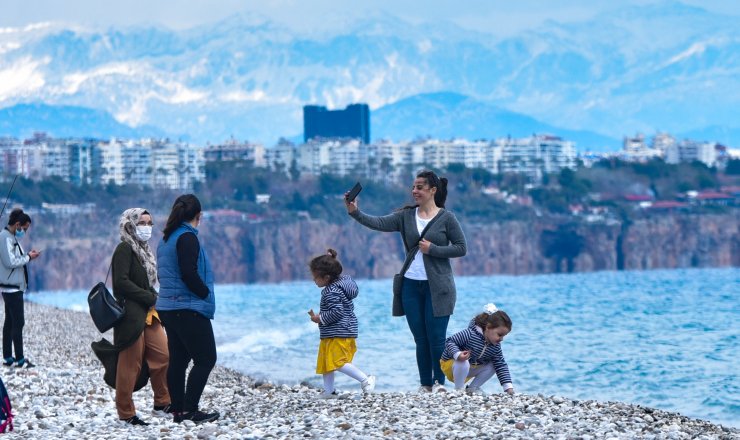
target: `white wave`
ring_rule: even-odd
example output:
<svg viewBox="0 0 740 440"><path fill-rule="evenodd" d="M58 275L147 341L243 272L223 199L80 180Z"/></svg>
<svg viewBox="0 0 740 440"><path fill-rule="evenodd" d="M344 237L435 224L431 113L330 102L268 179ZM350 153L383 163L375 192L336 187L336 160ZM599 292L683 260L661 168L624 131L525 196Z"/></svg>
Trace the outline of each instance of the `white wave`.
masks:
<svg viewBox="0 0 740 440"><path fill-rule="evenodd" d="M235 341L223 344L218 347L218 352L223 353L253 353L273 348L283 348L307 334L315 331L315 325L311 324L301 326L296 326L286 330L276 328L272 330L252 331ZM317 342L318 346L318 331L317 333Z"/></svg>

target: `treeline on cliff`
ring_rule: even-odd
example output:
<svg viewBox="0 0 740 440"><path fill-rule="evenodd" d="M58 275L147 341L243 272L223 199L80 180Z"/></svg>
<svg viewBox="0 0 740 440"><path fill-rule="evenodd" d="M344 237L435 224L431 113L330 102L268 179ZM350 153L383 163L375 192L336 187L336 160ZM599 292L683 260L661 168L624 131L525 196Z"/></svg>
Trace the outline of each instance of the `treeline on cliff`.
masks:
<svg viewBox="0 0 740 440"><path fill-rule="evenodd" d="M700 164L667 165L660 161L637 164L614 160L544 177L537 187L522 175L502 175L456 165L436 171L450 180L448 207L458 216L468 238L469 256L454 262L456 273L470 275L543 273L581 271L740 265L738 223L737 206L698 205L681 211L647 213L623 196L651 194L654 199L671 199L691 190L699 191L739 185L740 161L731 161L724 173ZM241 163L208 164L207 180L193 189L209 212L249 213L241 220L214 215L205 219L200 228L204 243L217 260L230 261L215 268L219 282L270 282L305 278L305 261L328 246L338 249L347 270L359 277L378 278L393 276L404 253L396 234L376 234L348 220L341 197L358 179L364 184L359 203L364 211L381 216L410 203L411 172L404 182L394 182L381 176L368 177L278 173ZM32 268L32 286L36 289L85 288L104 278L112 251L118 239L117 218L126 207L141 206L154 212L156 230L161 230L178 191L130 186L75 186L57 179L34 181L18 177L8 206L22 206L33 211L34 224L29 239L34 247L44 250L44 258ZM54 214L40 208L42 203L95 204L90 212ZM268 203L257 203L259 193L271 195ZM590 209L599 214L588 218L582 214ZM160 234L155 234L152 245L156 246ZM5 189L13 179L6 175Z"/></svg>
<svg viewBox="0 0 740 440"><path fill-rule="evenodd" d="M740 160L730 160L724 173L698 162L669 165L658 159L643 163L630 163L616 160L596 162L591 168L564 169L558 174L543 176L537 186L523 174L494 174L482 169L470 169L456 163L435 172L450 179L448 205L463 221L487 221L525 220L537 215L571 215L574 205L604 206L623 219L636 215L625 196L649 196L657 200L671 200L689 191L698 191L740 185ZM249 162L231 162L208 163L205 180L193 189L207 210L228 209L249 213L261 218L289 220L299 213L331 222L344 220L337 218L336 207L341 204L341 195L359 179L364 187L360 197L362 209L377 213L387 212L410 203L410 187L414 176L411 172L403 182L394 182L381 175L368 176L302 175L293 169L286 173L253 167ZM96 203L96 214L118 213L125 206L151 206L154 211L166 212L171 202L179 192L168 189L109 184L104 186L74 185L57 178L34 181L22 177L17 179L10 204L38 207L45 203L65 204ZM270 194L269 203L258 203L257 194ZM703 206L706 212L723 212L725 207ZM11 176L4 177L7 186L12 180Z"/></svg>

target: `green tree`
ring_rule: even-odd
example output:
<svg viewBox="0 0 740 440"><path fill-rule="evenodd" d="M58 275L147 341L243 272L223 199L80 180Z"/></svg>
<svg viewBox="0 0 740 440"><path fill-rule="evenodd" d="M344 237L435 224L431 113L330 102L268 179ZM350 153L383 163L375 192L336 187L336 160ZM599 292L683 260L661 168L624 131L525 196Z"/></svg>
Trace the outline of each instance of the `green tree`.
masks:
<svg viewBox="0 0 740 440"><path fill-rule="evenodd" d="M740 159L732 159L727 162L727 165L725 169L725 174L730 175L740 175Z"/></svg>

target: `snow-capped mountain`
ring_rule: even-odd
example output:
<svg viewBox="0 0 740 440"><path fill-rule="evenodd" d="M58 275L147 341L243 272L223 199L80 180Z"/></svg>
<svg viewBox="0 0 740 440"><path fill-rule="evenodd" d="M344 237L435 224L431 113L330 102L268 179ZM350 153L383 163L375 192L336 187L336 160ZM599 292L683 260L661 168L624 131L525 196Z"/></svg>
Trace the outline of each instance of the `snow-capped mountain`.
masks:
<svg viewBox="0 0 740 440"><path fill-rule="evenodd" d="M503 137L524 127L565 136L583 134L578 146L613 146L613 140L638 131L702 132L707 126L732 138L715 140L739 146L737 112L740 102L740 16L722 16L675 2L625 8L582 23L566 24L551 22L511 38L497 39L486 33L468 31L448 23L409 24L386 13L316 34L297 33L254 15L237 15L215 24L179 31L149 27L86 29L44 23L20 29L0 29L0 108L27 103L88 108L109 113L121 124L132 127L150 126L176 137L186 136L197 142L219 142L229 136L273 143L279 137L301 133L303 104L320 104L339 109L352 102L367 102L372 107L371 135L400 139L423 135L447 137L459 128L461 137ZM419 104L428 100L436 95L432 109ZM474 116L452 122L461 111ZM409 112L410 102L418 108Z"/></svg>

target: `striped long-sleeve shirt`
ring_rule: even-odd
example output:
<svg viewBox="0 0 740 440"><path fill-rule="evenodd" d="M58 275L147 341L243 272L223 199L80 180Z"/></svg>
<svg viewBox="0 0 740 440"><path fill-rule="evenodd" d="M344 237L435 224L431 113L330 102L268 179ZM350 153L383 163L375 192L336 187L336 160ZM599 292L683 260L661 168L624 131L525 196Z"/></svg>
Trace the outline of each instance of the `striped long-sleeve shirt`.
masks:
<svg viewBox="0 0 740 440"><path fill-rule="evenodd" d="M321 293L320 310L319 314L320 320L319 327L321 339L332 338L357 338L358 334L358 324L352 301L358 294L358 287L352 278L346 275L342 275L323 289Z"/></svg>
<svg viewBox="0 0 740 440"><path fill-rule="evenodd" d="M445 349L442 355L442 360L456 359L458 355L462 351L469 351L470 355L469 362L473 365L479 365L492 362L500 383L505 389L510 388L512 382L508 366L504 358L500 344L492 344L486 341L482 329L476 325L472 320L468 328L452 335L445 340Z"/></svg>

